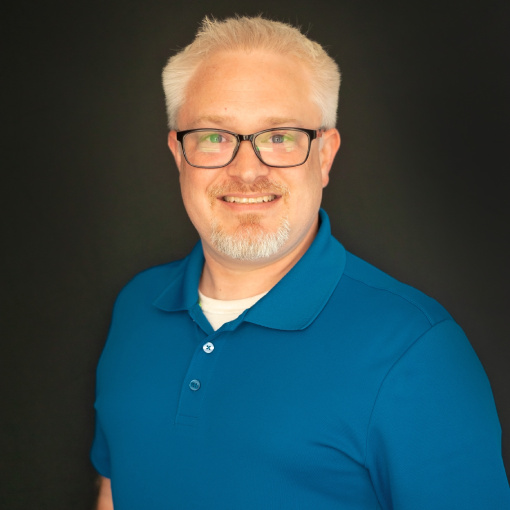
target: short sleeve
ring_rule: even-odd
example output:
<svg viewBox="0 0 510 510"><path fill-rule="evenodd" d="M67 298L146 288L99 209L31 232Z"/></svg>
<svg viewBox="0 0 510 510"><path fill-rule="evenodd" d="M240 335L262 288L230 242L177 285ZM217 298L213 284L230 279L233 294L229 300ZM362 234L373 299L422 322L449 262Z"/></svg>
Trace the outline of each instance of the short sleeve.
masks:
<svg viewBox="0 0 510 510"><path fill-rule="evenodd" d="M381 385L372 414L367 436L367 451L366 464L383 509L402 510L451 510L510 509L510 491L501 455L501 430L489 382L481 364L463 332L453 320L446 320L433 327L410 347L391 368Z"/></svg>

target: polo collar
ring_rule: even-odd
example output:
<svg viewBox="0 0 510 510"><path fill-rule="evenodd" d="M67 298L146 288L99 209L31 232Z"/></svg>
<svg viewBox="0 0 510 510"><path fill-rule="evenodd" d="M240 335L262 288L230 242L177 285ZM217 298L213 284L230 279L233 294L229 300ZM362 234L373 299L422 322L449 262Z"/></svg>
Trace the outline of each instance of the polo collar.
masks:
<svg viewBox="0 0 510 510"><path fill-rule="evenodd" d="M189 310L198 303L198 288L203 266L205 261L201 242L199 241L188 256L180 262L181 267L177 269L176 275L174 279L153 303L158 308L164 311L173 312Z"/></svg>
<svg viewBox="0 0 510 510"><path fill-rule="evenodd" d="M302 330L312 323L325 306L339 282L344 270L346 257L345 249L331 234L329 218L322 208L319 213L320 226L317 235L309 248L292 269L262 298L242 316L244 321L273 329L288 330ZM167 312L189 310L198 302L198 286L204 262L202 246L199 241L186 259L182 262L183 266L177 277L154 302L155 306Z"/></svg>

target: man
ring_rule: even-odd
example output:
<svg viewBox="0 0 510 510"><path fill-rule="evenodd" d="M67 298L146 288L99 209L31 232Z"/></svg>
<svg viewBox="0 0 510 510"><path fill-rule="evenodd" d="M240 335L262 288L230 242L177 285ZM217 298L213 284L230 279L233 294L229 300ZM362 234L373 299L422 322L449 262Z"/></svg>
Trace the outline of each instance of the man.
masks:
<svg viewBox="0 0 510 510"><path fill-rule="evenodd" d="M290 26L258 18L239 18L218 22L205 19L194 42L170 60L163 73L170 131L167 142L178 166L184 207L202 240L186 259L146 271L128 283L116 302L110 334L99 364L96 401L97 425L91 460L102 477L99 508L140 509L486 509L510 508L510 493L501 457L501 432L488 380L465 336L445 310L433 300L386 275L347 252L330 234L329 219L319 205L340 140L335 124L340 76L336 64L321 47Z"/></svg>

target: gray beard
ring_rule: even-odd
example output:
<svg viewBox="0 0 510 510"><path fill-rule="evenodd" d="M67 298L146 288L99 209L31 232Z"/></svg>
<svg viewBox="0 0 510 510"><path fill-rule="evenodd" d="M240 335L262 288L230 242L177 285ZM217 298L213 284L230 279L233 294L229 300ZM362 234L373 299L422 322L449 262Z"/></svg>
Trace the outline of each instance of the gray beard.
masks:
<svg viewBox="0 0 510 510"><path fill-rule="evenodd" d="M257 222L247 222L241 224L234 234L226 234L216 222L212 224L211 242L217 251L235 260L249 261L253 261L270 257L278 253L288 240L290 232L290 226L287 218L284 218L281 223L276 233L268 233L263 231Z"/></svg>

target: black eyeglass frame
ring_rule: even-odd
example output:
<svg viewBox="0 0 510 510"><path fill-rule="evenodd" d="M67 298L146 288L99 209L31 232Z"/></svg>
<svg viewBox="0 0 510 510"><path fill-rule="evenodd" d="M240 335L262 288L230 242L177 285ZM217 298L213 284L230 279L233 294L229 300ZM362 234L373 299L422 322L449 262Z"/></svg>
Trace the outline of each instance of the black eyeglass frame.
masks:
<svg viewBox="0 0 510 510"><path fill-rule="evenodd" d="M211 128L204 128L176 131L176 139L180 142L184 157L187 163L191 166L196 168L213 169L222 168L229 165L236 157L242 141L250 141L257 158L264 164L269 167L280 168L289 168L303 165L308 159L311 148L311 144L314 139L320 138L325 130L323 127L316 130L292 127L276 127L267 129L251 134L245 135L232 132L227 130ZM281 130L290 130L303 132L307 135L309 140L307 153L303 162L296 165L270 165L263 161L255 145L255 138L259 135L267 132ZM226 133L234 136L237 140L237 144L233 152L231 159L225 164L216 166L207 166L195 165L190 162L187 157L184 146L184 139L187 134L194 132L209 132Z"/></svg>

